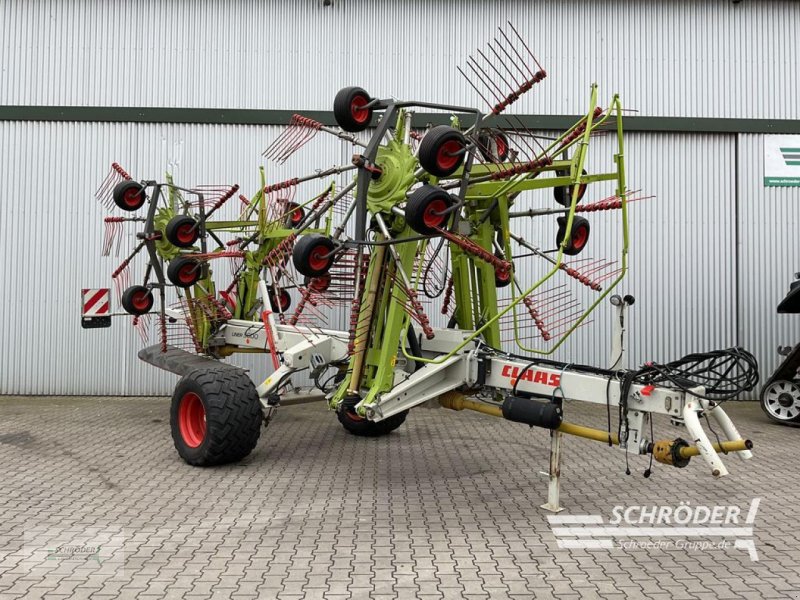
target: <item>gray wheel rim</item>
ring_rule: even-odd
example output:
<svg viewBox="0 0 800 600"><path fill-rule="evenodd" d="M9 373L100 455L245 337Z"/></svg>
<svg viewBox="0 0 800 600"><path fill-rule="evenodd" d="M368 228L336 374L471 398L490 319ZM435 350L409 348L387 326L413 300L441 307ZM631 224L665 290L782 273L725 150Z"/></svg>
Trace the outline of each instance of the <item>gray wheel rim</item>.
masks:
<svg viewBox="0 0 800 600"><path fill-rule="evenodd" d="M793 382L787 381L776 381L769 385L764 391L763 400L765 408L770 415L779 420L786 421L794 419L800 415L800 386Z"/></svg>

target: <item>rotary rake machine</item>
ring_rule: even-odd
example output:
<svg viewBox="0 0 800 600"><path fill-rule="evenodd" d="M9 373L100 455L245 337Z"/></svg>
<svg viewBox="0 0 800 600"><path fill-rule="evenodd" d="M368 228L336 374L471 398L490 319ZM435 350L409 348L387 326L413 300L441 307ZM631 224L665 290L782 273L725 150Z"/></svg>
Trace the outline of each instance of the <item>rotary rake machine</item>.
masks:
<svg viewBox="0 0 800 600"><path fill-rule="evenodd" d="M355 147L352 163L268 186L262 169L259 191L250 199L242 198L238 219L215 219L237 192L238 186L182 188L171 182L135 181L116 163L98 195L126 212L146 208L145 217L107 217L106 254L118 243L114 235L126 221L143 225L135 250L114 273L123 308L138 322L151 311L158 293L160 342L141 350L140 359L182 376L172 400L171 426L178 453L192 465L213 465L241 459L255 447L262 423L270 421L293 374L307 371L347 431L361 436L384 436L400 426L412 408L422 405L471 410L551 430L551 482L547 508L558 511L560 445L563 433L592 439L681 468L699 454L716 477L728 474L719 452L750 458L751 442L742 438L722 408L721 402L755 386L758 376L753 356L739 348L693 355L667 364L650 363L638 370L624 370L623 316L634 298L610 294L627 273L628 204L642 198L626 188L621 100L615 95L605 109L598 106L597 86L591 87L588 110L568 131L547 137L532 131L506 109L545 79L547 74L511 25L459 70L489 108L485 109L373 97L360 87L343 88L334 97L333 112L338 129L298 114L263 155L281 164L322 131ZM607 297L615 308L611 368L561 363L549 358ZM564 399L607 405L610 427L600 431L564 419ZM275 370L257 387L244 370L219 360L237 352L268 353ZM610 133L616 143L608 171L589 174L586 167L595 136ZM617 260L581 258L593 230L618 238ZM658 414L683 419L688 439L656 440L652 416ZM134 256L143 250L149 258L142 284L128 286L123 274ZM218 292L210 265L224 257L234 263L232 282ZM334 175L345 181L308 194L298 191ZM170 339L170 323L188 331L188 349ZM701 418L723 430L713 443L701 424ZM589 203L586 193L611 186L614 192ZM444 124L419 128L420 110ZM328 328L331 313L344 317L345 327ZM167 302L168 290L179 291L178 303ZM611 428L611 408L618 413L617 428ZM592 229L589 213L600 213ZM531 206L529 195L545 203Z"/></svg>

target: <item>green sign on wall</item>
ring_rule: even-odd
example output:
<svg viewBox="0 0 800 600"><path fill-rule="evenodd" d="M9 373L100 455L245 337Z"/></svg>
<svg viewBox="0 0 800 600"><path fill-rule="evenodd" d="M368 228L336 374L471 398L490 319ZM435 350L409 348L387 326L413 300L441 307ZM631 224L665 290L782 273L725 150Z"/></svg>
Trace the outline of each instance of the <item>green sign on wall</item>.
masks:
<svg viewBox="0 0 800 600"><path fill-rule="evenodd" d="M800 186L800 135L764 135L764 155L765 159L764 168L764 185L781 187Z"/></svg>

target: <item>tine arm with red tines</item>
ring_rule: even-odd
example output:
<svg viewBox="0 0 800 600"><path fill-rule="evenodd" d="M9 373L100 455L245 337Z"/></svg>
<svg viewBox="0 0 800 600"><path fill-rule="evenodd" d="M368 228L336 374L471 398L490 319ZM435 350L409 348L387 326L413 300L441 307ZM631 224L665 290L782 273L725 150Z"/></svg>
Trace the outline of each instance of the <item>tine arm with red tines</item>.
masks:
<svg viewBox="0 0 800 600"><path fill-rule="evenodd" d="M113 162L108 173L94 194L97 201L109 210L113 209L114 205L112 192L115 186L122 181L129 181L133 179L118 163Z"/></svg>

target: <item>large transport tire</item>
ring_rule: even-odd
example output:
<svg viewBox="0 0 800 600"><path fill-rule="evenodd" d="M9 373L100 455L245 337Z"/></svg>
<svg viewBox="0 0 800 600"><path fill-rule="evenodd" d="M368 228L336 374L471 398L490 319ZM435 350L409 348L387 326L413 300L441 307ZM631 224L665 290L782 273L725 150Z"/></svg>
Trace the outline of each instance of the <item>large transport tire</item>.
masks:
<svg viewBox="0 0 800 600"><path fill-rule="evenodd" d="M368 93L363 89L359 87L348 87L340 90L335 96L333 110L335 119L338 125L344 130L348 132L359 132L364 130L370 125L373 113L373 108L364 108L371 100Z"/></svg>
<svg viewBox="0 0 800 600"><path fill-rule="evenodd" d="M353 435L364 437L379 437L390 433L402 425L406 419L409 411L403 411L387 418L379 422L374 422L360 416L348 409L342 407L337 412L337 416L344 429Z"/></svg>
<svg viewBox="0 0 800 600"><path fill-rule="evenodd" d="M763 387L760 398L762 408L767 415L774 421L786 423L796 423L800 422L800 384L798 381L776 380Z"/></svg>
<svg viewBox="0 0 800 600"><path fill-rule="evenodd" d="M259 438L263 418L261 406L255 387L246 373L233 370L195 370L183 377L176 386L172 399L170 419L173 441L179 455L188 463L195 466L209 466L225 464L243 459L254 449Z"/></svg>

